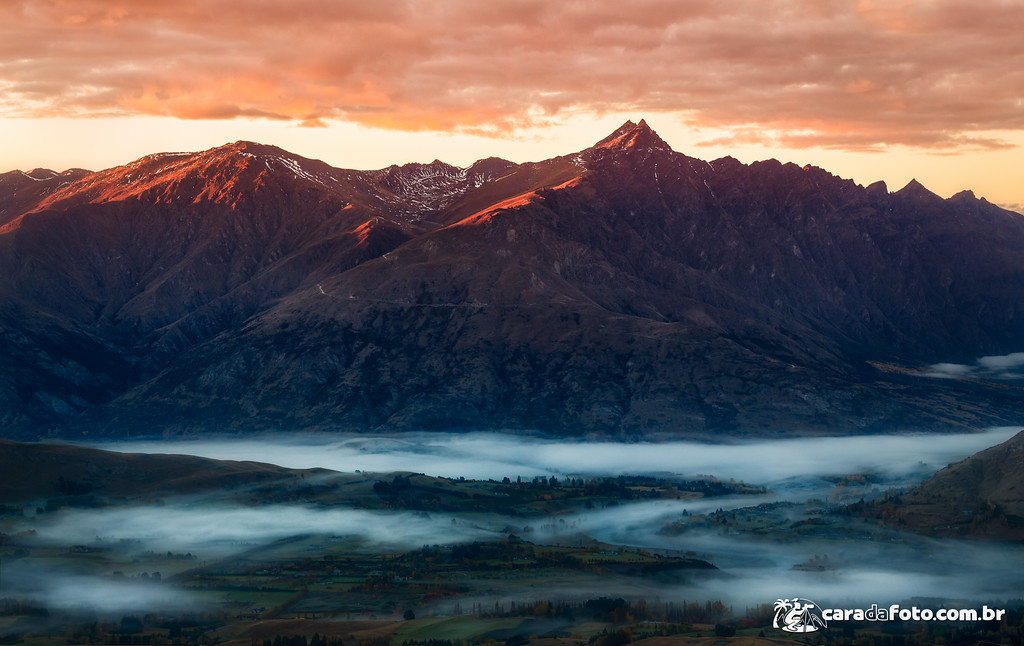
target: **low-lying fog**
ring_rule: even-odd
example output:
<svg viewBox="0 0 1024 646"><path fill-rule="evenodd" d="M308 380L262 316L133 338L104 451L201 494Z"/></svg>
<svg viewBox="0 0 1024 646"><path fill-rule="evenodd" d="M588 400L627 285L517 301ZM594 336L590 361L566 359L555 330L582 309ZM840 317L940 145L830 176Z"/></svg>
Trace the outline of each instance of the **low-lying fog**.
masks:
<svg viewBox="0 0 1024 646"><path fill-rule="evenodd" d="M1024 585L1020 569L1024 552L1013 546L906 537L887 542L856 536L827 539L792 536L770 538L700 529L670 535L663 527L689 515L783 500L802 502L828 493L837 475L870 474L866 490L914 484L943 467L1012 437L1020 428L1001 428L975 434L808 438L725 444L689 442L637 443L590 442L528 438L488 433L342 437L334 435L170 442L126 442L95 444L99 448L129 452L192 454L211 458L262 461L295 468L322 467L344 472L419 472L431 475L477 479L575 475L672 474L687 477L702 475L766 486L770 493L691 500L642 501L544 519L486 517L452 519L452 514L371 511L294 505L230 506L168 500L163 505L64 510L31 519L42 544L131 545L132 550L190 552L203 559L215 559L292 536L313 534L344 539L360 550L405 550L421 546L498 538L507 527L533 526L526 539L536 542L586 536L614 545L677 553L692 552L720 567L724 575L676 585L659 583L654 591L663 599L719 599L739 605L752 605L797 596L828 602L896 602L917 596L993 600L1017 597ZM31 594L57 607L93 602L99 610L133 610L154 594L154 603L185 603L188 595L165 580L162 584L83 579L83 575L23 564L6 572L4 594ZM821 573L792 568L813 558L830 566ZM609 584L609 588L575 592L590 596L630 594ZM515 601L536 592L508 595Z"/></svg>
<svg viewBox="0 0 1024 646"><path fill-rule="evenodd" d="M967 434L822 437L712 444L689 441L649 443L622 443L602 441L554 440L494 433L373 435L365 436L309 435L158 442L115 442L92 444L98 448L127 452L191 454L210 458L267 462L291 468L321 467L343 472L364 471L375 473L408 471L437 476L478 479L559 475L674 474L684 476L702 475L772 486L788 482L799 485L812 478L861 473L876 474L888 481L917 482L949 464L1007 440L1021 430L1018 426Z"/></svg>
<svg viewBox="0 0 1024 646"><path fill-rule="evenodd" d="M799 596L823 601L840 602L893 603L915 597L937 597L951 599L1019 599L1024 581L1019 565L1024 562L1024 546L1007 545L915 536L866 538L865 534L827 539L797 536L768 538L703 529L691 530L676 536L660 531L685 511L691 514L758 504L762 497L747 498L713 498L696 501L649 501L586 512L540 528L536 538L552 538L565 534L564 526L604 542L634 548L693 552L719 567L727 576L710 578L701 582L698 590L691 586L662 592L663 597L727 599L732 602L752 606L785 597ZM825 571L802 570L798 568L812 562L826 567Z"/></svg>
<svg viewBox="0 0 1024 646"><path fill-rule="evenodd" d="M23 559L4 564L4 598L29 599L48 608L69 611L81 610L103 614L118 615L126 613L140 613L199 609L199 604L187 592L170 585L162 585L154 581L124 576L97 576L55 568L31 559Z"/></svg>
<svg viewBox="0 0 1024 646"><path fill-rule="evenodd" d="M478 527L470 523L451 524L451 515L432 517L428 514L412 512L385 513L350 509L318 509L295 505L278 505L255 507L172 503L156 506L103 508L90 510L72 509L48 515L37 522L38 539L55 544L73 543L94 546L117 545L135 541L152 551L197 552L209 557L225 556L272 541L301 534L319 534L344 538L380 551L412 550L427 544L458 543L493 538L497 532Z"/></svg>

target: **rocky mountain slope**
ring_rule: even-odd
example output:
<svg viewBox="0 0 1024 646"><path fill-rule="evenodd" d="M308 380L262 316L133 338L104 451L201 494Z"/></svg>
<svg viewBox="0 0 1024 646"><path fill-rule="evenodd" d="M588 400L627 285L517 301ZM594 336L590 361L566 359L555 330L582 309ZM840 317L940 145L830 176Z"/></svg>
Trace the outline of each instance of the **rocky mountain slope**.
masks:
<svg viewBox="0 0 1024 646"><path fill-rule="evenodd" d="M1024 431L1005 442L978 453L960 462L950 465L913 489L881 504L871 510L874 515L916 531L935 535L985 537L1020 540L1024 537Z"/></svg>
<svg viewBox="0 0 1024 646"><path fill-rule="evenodd" d="M581 153L523 165L490 158L463 169L436 161L371 171L342 170L268 146L242 142L195 154L159 154L99 173L38 171L0 175L0 327L0 420L7 436L166 434L280 429L531 429L560 434L604 433L625 436L767 433L869 432L899 428L949 428L1019 421L1024 392L1015 381L924 377L933 362L962 362L1024 350L1024 218L964 192L945 201L915 182L892 194L880 183L866 188L817 168L769 161L746 165L727 157L709 163L675 152L642 122L629 123Z"/></svg>

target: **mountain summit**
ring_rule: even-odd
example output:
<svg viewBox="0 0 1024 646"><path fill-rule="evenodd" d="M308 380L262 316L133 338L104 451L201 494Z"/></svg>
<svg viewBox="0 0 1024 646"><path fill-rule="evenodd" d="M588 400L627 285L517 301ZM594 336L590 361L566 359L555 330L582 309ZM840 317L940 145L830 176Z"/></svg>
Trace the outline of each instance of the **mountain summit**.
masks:
<svg viewBox="0 0 1024 646"><path fill-rule="evenodd" d="M532 429L555 434L663 435L870 432L901 428L957 428L1019 422L1022 390L1011 374L971 371L976 357L1008 355L1024 350L1024 218L963 193L945 201L914 182L893 194L880 182L865 188L815 167L767 161L744 165L730 157L706 162L675 152L644 121L628 122L588 150L525 165L490 157L463 169L439 161L362 171L340 169L269 146L242 141L203 152L156 154L106 171L16 171L0 175L0 327L0 419L8 437L171 434L207 431ZM933 364L957 364L963 371L932 369Z"/></svg>
<svg viewBox="0 0 1024 646"><path fill-rule="evenodd" d="M644 119L637 123L628 121L607 137L595 144L594 148L619 149L648 149L652 148L666 150L671 149L648 125Z"/></svg>

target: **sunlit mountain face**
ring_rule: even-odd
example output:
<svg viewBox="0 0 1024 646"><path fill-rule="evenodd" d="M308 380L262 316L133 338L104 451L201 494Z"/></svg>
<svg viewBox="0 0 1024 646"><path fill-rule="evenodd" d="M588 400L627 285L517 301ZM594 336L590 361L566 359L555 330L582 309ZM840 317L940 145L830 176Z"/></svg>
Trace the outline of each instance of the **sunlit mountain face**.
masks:
<svg viewBox="0 0 1024 646"><path fill-rule="evenodd" d="M530 430L559 435L601 434L626 437L875 432L888 430L969 428L1018 420L1022 393L1014 359L1024 347L1024 218L964 192L944 201L914 181L895 193L880 183L864 187L819 169L769 161L746 165L728 157L706 162L674 151L642 121L627 123L589 149L542 162L518 164L490 157L462 169L439 161L367 171L342 170L271 146L241 142L198 153L162 153L102 172L38 170L0 174L0 419L9 437L164 435L198 432L278 430Z"/></svg>

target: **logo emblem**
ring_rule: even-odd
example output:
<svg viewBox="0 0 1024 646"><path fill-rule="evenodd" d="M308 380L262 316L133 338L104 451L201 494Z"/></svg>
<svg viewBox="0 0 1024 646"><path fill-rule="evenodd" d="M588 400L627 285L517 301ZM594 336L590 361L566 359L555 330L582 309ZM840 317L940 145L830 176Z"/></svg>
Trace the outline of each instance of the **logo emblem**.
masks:
<svg viewBox="0 0 1024 646"><path fill-rule="evenodd" d="M821 610L814 602L797 597L790 599L777 599L774 605L775 613L772 627L791 633L803 633L814 632L827 626L826 622L822 615Z"/></svg>

